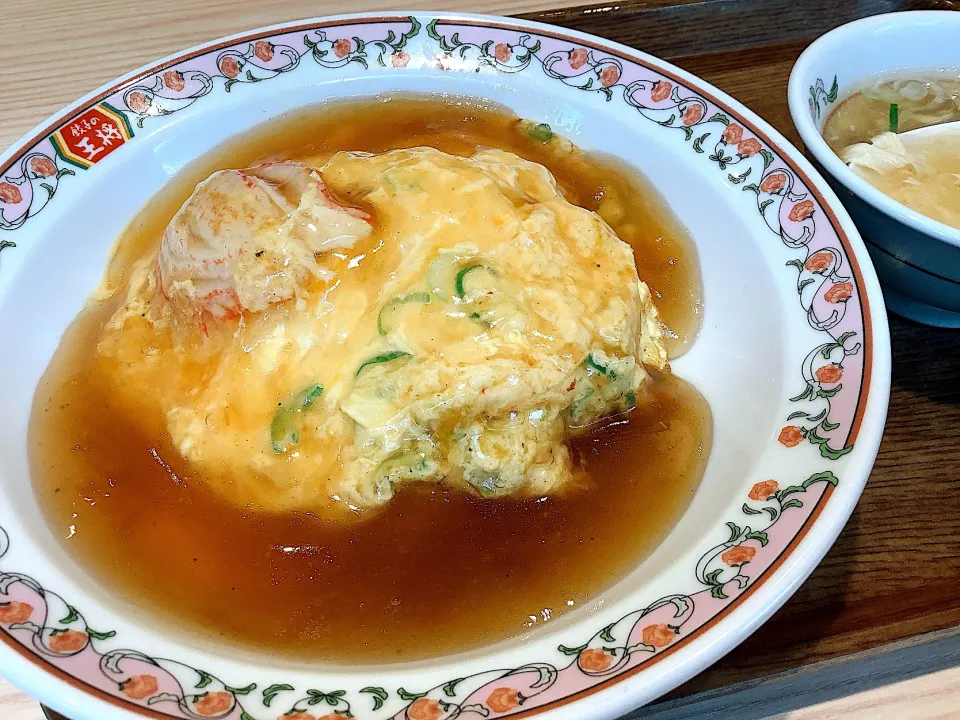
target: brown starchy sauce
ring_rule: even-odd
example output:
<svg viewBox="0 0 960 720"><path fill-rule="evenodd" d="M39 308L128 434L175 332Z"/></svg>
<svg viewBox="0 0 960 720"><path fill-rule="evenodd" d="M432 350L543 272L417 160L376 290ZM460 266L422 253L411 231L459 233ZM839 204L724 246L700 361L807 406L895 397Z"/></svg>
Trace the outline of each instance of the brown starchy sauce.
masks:
<svg viewBox="0 0 960 720"><path fill-rule="evenodd" d="M633 568L657 545L687 506L702 475L711 442L711 416L705 401L690 385L668 373L655 373L636 409L572 440L574 455L589 477L588 485L551 498L484 500L429 484L401 491L384 509L359 522L343 524L305 512L275 514L229 505L204 486L204 478L179 456L158 420L131 416L109 402L111 378L96 356L97 331L117 306L115 299L90 306L69 328L37 390L30 431L31 468L36 491L53 530L76 560L97 580L184 629L256 649L299 658L347 662L386 662L438 656L526 633L594 599ZM480 146L503 148L549 167L571 201L600 213L635 250L640 275L654 292L662 317L677 337L669 343L674 357L696 336L700 313L699 274L693 245L654 190L641 177L620 164L593 156L571 156L520 132L516 118L502 109L456 98L393 98L307 109L275 120L225 144L182 171L136 218L122 238L109 272L120 287L131 262L157 246L164 227L198 182L215 170L246 166L270 159L299 159L319 166L337 150L379 151L423 145L466 156Z"/></svg>

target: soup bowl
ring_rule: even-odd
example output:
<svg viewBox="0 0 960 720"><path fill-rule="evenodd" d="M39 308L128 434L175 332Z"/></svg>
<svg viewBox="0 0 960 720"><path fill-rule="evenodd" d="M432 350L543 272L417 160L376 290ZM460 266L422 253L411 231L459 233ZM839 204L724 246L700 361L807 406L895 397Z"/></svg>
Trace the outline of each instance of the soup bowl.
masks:
<svg viewBox="0 0 960 720"><path fill-rule="evenodd" d="M902 76L915 69L922 73L960 67L960 55L951 39L960 29L960 14L948 11L917 11L880 15L856 21L829 32L811 44L797 60L789 79L788 98L791 116L808 151L851 214L866 243L882 283L888 307L899 314L925 324L960 328L960 231L913 210L882 193L846 166L822 138L822 130L833 109L876 77L891 74Z"/></svg>
<svg viewBox="0 0 960 720"><path fill-rule="evenodd" d="M650 56L604 40L543 25L483 16L381 14L324 18L270 27L212 42L142 68L90 94L37 127L0 158L0 619L0 673L73 720L164 718L427 720L480 717L612 718L651 700L705 668L749 635L786 600L822 558L846 522L869 475L881 437L889 393L890 347L882 296L868 255L845 209L808 162L769 125L731 98L688 73ZM545 613L512 639L428 661L353 666L275 657L177 623L92 577L48 527L30 481L27 430L35 388L63 333L101 277L114 240L140 208L188 162L229 137L304 105L397 92L464 94L492 100L569 138L586 150L614 155L644 172L688 230L696 244L703 284L702 330L671 370L695 385L713 409L713 442L704 477L687 509L656 549L625 577L583 606L551 622Z"/></svg>

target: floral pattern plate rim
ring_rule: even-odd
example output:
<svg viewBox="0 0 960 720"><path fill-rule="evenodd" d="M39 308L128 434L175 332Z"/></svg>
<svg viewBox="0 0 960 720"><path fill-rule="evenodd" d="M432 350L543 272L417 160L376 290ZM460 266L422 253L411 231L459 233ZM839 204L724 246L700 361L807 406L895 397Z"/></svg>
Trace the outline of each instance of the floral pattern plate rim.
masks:
<svg viewBox="0 0 960 720"><path fill-rule="evenodd" d="M216 41L148 66L89 95L15 144L0 160L0 294L7 260L30 242L35 219L98 172L105 173L132 146L201 107L208 97L260 92L278 78L335 72L353 78L379 73L488 76L507 86L533 78L601 112L625 113L694 158L705 175L752 208L755 223L778 246L793 302L790 317L812 338L793 378L797 384L767 442L783 467L799 461L802 477L744 479L736 514L721 522L695 563L692 581L600 626L588 615L563 631L574 642L558 644L551 653L498 668L481 667L460 677L452 666L442 681L420 685L414 670L403 684L378 681L372 669L362 683L319 677L313 685L226 674L232 672L129 647L98 610L89 624L79 602L7 564L11 545L29 540L0 529L0 671L59 710L80 718L130 717L331 720L338 718L433 720L532 716L611 717L665 692L728 651L782 604L828 549L851 511L877 452L889 392L889 342L881 296L866 251L838 201L800 154L769 126L726 95L671 65L611 42L534 23L462 14L346 16L275 26ZM16 522L0 512L0 526L11 527Z"/></svg>

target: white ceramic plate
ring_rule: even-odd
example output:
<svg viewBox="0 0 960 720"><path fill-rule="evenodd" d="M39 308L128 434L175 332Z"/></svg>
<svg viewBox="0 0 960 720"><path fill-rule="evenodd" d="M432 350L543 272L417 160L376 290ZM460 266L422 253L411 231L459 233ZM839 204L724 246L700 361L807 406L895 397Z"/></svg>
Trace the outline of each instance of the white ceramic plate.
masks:
<svg viewBox="0 0 960 720"><path fill-rule="evenodd" d="M870 261L847 214L808 163L777 132L734 100L687 73L649 56L593 37L513 20L464 15L341 16L267 28L195 48L119 79L61 112L15 145L0 160L0 398L0 550L0 670L8 679L75 720L151 717L254 719L340 717L419 720L516 716L610 719L676 686L730 650L778 608L812 570L843 527L869 474L881 436L889 392L890 353L883 303ZM43 521L27 475L26 430L34 389L63 332L101 277L112 241L136 211L186 163L224 139L292 108L333 98L373 95L393 90L460 93L494 100L569 137L585 149L618 155L647 173L695 239L703 273L705 311L701 335L673 370L697 386L713 407L714 443L703 484L680 522L647 561L591 605L520 638L436 661L374 667L307 665L211 645L112 595L71 561Z"/></svg>

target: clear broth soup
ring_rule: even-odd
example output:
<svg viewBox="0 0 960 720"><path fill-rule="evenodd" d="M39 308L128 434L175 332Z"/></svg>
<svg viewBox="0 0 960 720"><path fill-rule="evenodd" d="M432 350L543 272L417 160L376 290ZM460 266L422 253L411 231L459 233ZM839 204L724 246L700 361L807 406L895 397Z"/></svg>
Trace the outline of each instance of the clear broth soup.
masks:
<svg viewBox="0 0 960 720"><path fill-rule="evenodd" d="M920 73L915 76L877 79L851 94L836 106L825 123L822 134L831 149L839 155L848 147L856 143L869 142L883 132L902 133L932 125L960 120L960 71L947 74Z"/></svg>
<svg viewBox="0 0 960 720"><path fill-rule="evenodd" d="M919 137L902 134L919 129L960 120L960 72L929 74L921 71L909 77L881 78L849 96L835 108L825 123L822 135L832 150L856 173L887 196L922 214L956 228L960 228L960 131L948 131Z"/></svg>

